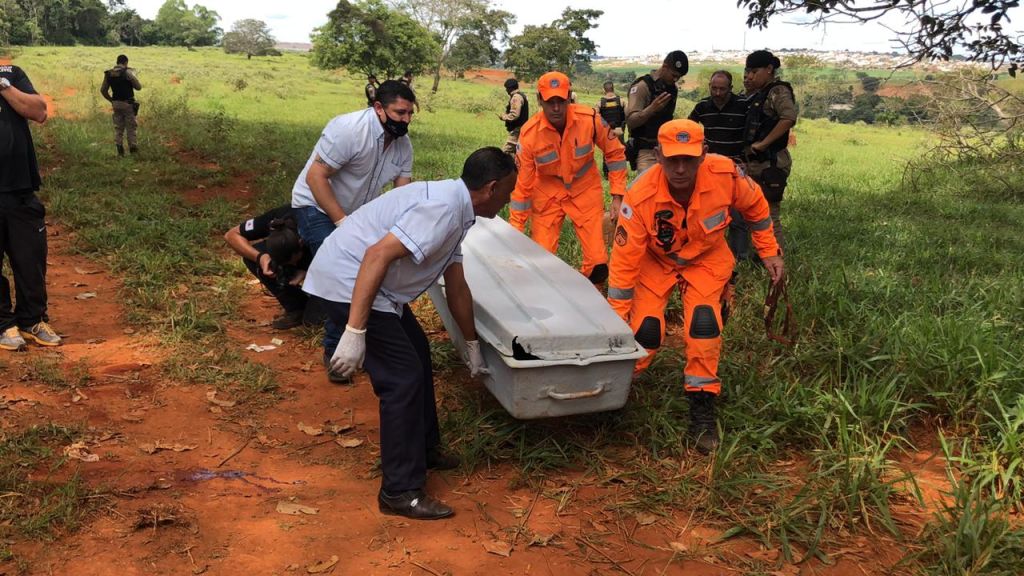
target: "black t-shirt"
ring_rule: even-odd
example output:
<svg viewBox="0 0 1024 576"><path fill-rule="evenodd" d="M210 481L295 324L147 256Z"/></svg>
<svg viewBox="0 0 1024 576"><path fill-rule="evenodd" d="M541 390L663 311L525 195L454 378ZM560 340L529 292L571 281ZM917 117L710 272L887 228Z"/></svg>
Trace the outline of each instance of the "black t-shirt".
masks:
<svg viewBox="0 0 1024 576"><path fill-rule="evenodd" d="M25 192L38 190L41 184L38 163L27 119L18 114L0 93L0 193ZM37 94L28 77L18 66L8 65L0 65L0 77L8 79L12 86L23 92L30 94Z"/></svg>
<svg viewBox="0 0 1024 576"><path fill-rule="evenodd" d="M256 242L264 239L271 234L270 224L274 220L293 216L291 205L282 205L244 222L239 225L238 229L241 236L251 242ZM295 267L299 269L307 270L312 260L312 254L308 248L304 244L302 257Z"/></svg>

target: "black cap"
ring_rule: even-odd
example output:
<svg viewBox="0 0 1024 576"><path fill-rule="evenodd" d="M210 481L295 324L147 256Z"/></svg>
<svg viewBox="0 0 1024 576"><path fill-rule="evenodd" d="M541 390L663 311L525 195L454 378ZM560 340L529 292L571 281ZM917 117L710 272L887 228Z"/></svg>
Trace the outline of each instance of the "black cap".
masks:
<svg viewBox="0 0 1024 576"><path fill-rule="evenodd" d="M781 63L779 59L770 52L766 50L758 50L749 54L746 59L745 67L749 69L766 67L770 65L777 70L781 67Z"/></svg>
<svg viewBox="0 0 1024 576"><path fill-rule="evenodd" d="M515 90L519 88L519 84L517 79L513 78L510 78L504 81L504 87L506 91L510 91Z"/></svg>
<svg viewBox="0 0 1024 576"><path fill-rule="evenodd" d="M117 64L127 64L128 62L128 58L126 55L122 54L117 56L116 61Z"/></svg>
<svg viewBox="0 0 1024 576"><path fill-rule="evenodd" d="M688 58L684 51L676 50L669 53L664 60L663 64L681 75L685 75L688 71Z"/></svg>

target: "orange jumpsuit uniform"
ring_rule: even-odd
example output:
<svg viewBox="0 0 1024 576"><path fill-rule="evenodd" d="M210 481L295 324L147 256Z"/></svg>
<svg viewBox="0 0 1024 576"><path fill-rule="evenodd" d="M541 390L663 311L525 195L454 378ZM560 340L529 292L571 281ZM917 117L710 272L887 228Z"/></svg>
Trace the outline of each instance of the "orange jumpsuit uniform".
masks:
<svg viewBox="0 0 1024 576"><path fill-rule="evenodd" d="M573 103L566 112L566 125L562 135L549 123L542 111L533 115L521 129L517 153L519 170L517 183L510 204L510 224L524 232L527 219L531 219L531 232L533 240L553 254L557 252L562 225L567 214L572 221L583 253L582 273L596 283L602 283L607 276L607 250L603 232L604 194L599 169L594 160L594 146L600 147L605 156L612 196L625 194L627 167L624 145L614 136L609 125L591 108Z"/></svg>
<svg viewBox="0 0 1024 576"><path fill-rule="evenodd" d="M648 350L648 356L637 363L637 374L646 369L664 338L664 311L673 287L679 285L684 309L686 359L684 382L686 391L720 393L721 384L717 374L721 345L721 296L736 263L725 238L730 220L730 207L736 208L750 227L754 245L762 257L781 255L773 233L769 207L756 183L739 171L733 161L723 156L708 153L698 172L694 189L687 206L680 205L671 196L666 178L660 165L650 168L635 180L623 200L612 249L608 296L609 304L631 327L638 343Z"/></svg>

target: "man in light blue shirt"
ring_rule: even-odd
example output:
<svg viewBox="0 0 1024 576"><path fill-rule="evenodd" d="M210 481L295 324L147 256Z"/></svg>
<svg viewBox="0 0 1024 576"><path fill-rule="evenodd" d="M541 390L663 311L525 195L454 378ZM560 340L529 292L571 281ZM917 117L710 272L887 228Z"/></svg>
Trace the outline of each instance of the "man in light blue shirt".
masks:
<svg viewBox="0 0 1024 576"><path fill-rule="evenodd" d="M464 355L473 377L487 372L475 331L472 296L464 276L460 244L477 216L492 218L508 203L517 175L514 159L493 146L471 153L458 180L413 183L370 202L344 220L326 240L309 267L303 289L323 304L333 322L346 328L330 360L331 369L348 378L364 365L380 403L380 432L382 485L377 499L381 512L417 519L437 519L453 515L453 509L424 493L427 469L446 469L458 466L457 459L442 452L440 445L429 342L408 305L443 275L448 305L466 343Z"/></svg>
<svg viewBox="0 0 1024 576"><path fill-rule="evenodd" d="M387 184L393 183L396 188L411 182L413 150L407 133L415 102L415 96L410 88L397 81L386 81L377 89L372 107L336 117L328 123L293 187L291 204L297 219L299 235L314 254L328 235L352 212L380 195ZM340 338L340 329L327 321L324 342L328 352L324 359L325 365ZM330 381L345 382L338 375L328 371Z"/></svg>

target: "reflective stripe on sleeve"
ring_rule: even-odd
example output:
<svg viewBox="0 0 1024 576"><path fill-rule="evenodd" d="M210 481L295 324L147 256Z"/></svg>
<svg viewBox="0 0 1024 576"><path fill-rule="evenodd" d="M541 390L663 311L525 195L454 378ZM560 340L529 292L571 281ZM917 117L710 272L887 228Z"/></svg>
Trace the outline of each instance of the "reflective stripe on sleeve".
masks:
<svg viewBox="0 0 1024 576"><path fill-rule="evenodd" d="M703 224L706 229L711 229L719 225L725 221L726 217L726 212L727 211L723 210L703 220Z"/></svg>
<svg viewBox="0 0 1024 576"><path fill-rule="evenodd" d="M546 154L536 157L536 164L545 164L550 163L558 159L558 154L557 149Z"/></svg>
<svg viewBox="0 0 1024 576"><path fill-rule="evenodd" d="M532 200L520 201L512 200L510 203L510 209L518 211L525 211L530 209L532 204Z"/></svg>
<svg viewBox="0 0 1024 576"><path fill-rule="evenodd" d="M753 223L748 223L748 227L753 231L760 231L769 229L773 223L770 216L763 219Z"/></svg>
<svg viewBox="0 0 1024 576"><path fill-rule="evenodd" d="M607 164L609 172L619 171L621 170L625 170L627 166L627 162L623 160L624 161L619 161L611 162Z"/></svg>
<svg viewBox="0 0 1024 576"><path fill-rule="evenodd" d="M712 378L689 375L684 375L684 382L685 386L698 388L714 384L720 383L719 378Z"/></svg>
<svg viewBox="0 0 1024 576"><path fill-rule="evenodd" d="M634 288L625 289L613 287L608 287L608 298L612 299L621 300L628 300L634 297Z"/></svg>
<svg viewBox="0 0 1024 576"><path fill-rule="evenodd" d="M588 143L583 146L577 147L575 150L575 157L581 157L591 152L593 148L593 143Z"/></svg>

